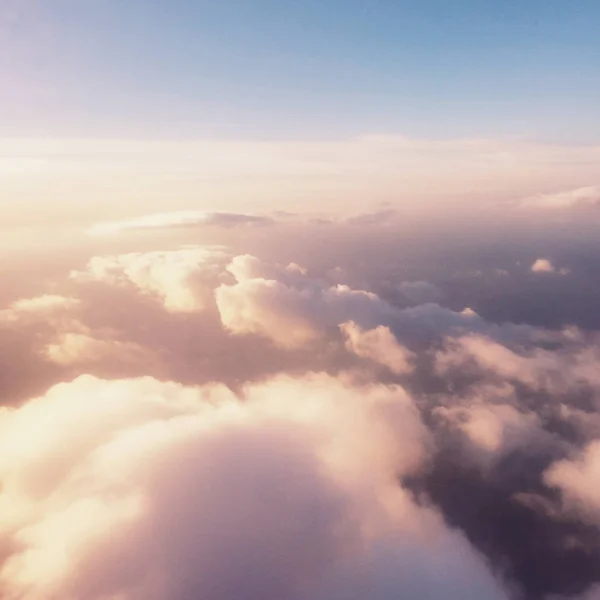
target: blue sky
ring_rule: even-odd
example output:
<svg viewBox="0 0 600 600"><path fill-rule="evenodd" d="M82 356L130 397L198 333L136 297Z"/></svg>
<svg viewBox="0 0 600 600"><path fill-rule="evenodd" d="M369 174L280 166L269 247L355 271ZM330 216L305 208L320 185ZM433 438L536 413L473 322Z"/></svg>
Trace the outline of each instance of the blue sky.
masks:
<svg viewBox="0 0 600 600"><path fill-rule="evenodd" d="M567 143L594 143L600 140L600 35L600 3L595 0L228 0L224 1L158 0L12 0L13 15L3 19L0 40L6 51L0 61L6 92L0 103L0 126L7 135L179 138L333 138L368 133L402 134L414 137L438 138L522 135Z"/></svg>

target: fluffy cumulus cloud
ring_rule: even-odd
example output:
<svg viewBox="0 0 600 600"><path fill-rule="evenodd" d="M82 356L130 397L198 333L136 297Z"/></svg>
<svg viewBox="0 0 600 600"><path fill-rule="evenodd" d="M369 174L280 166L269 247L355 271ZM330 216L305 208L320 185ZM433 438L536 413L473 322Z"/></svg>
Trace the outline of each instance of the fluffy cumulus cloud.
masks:
<svg viewBox="0 0 600 600"><path fill-rule="evenodd" d="M400 374L412 371L414 367L414 353L400 345L388 327L380 326L370 330L364 330L351 321L340 325L341 330L345 338L345 345L347 349L358 356L372 361L387 368L395 374Z"/></svg>
<svg viewBox="0 0 600 600"><path fill-rule="evenodd" d="M600 583L600 502L597 494L600 459L600 339L595 331L571 325L566 319L549 329L492 309L520 284L518 300L540 289L546 297L561 285L575 286L588 267L552 249L526 252L574 265L572 278L532 276L519 269L509 277L485 276L509 261L459 266L480 273L466 283L447 271L375 264L367 251L353 264L316 247L301 254L287 239L279 253L263 240L252 245L244 235L234 252L220 246L184 246L180 229L168 250L124 253L99 251L83 267L44 283L18 300L9 295L0 314L0 559L0 598L10 600L169 600L247 598L304 600L431 599L590 600ZM361 228L337 221L314 237L362 235ZM95 248L113 248L111 240L94 240ZM378 234L389 230L364 216Z"/></svg>
<svg viewBox="0 0 600 600"><path fill-rule="evenodd" d="M462 598L473 595L484 600L507 598L485 561L458 531L449 529L435 509L416 503L398 479L416 472L429 457L431 441L412 400L401 388L373 385L363 387L319 374L298 379L282 377L246 389L242 400L220 385L190 388L149 378L108 381L88 376L55 386L44 395L0 414L0 541L3 552L0 574L1 597L11 600L106 599L135 600L205 598L294 598L303 599L356 598Z"/></svg>
<svg viewBox="0 0 600 600"><path fill-rule="evenodd" d="M342 284L332 285L326 281L311 278L306 271L293 264L285 268L277 267L248 255L235 257L227 269L236 278L234 283L223 283L216 291L216 300L224 326L236 334L256 333L267 337L280 346L286 348L298 348L329 335L345 322L352 321L361 328L371 329L381 326L390 328L396 336L410 343L420 343L424 340L431 340L452 332L482 331L494 337L529 335L531 327L508 324L504 327L489 323L468 307L460 311L455 311L433 302L429 302L403 308L396 306L369 290L352 288Z"/></svg>
<svg viewBox="0 0 600 600"><path fill-rule="evenodd" d="M96 256L90 259L84 271L74 271L71 276L78 281L97 281L113 285L132 285L144 294L156 297L161 300L168 311L175 312L192 312L202 310L210 299L214 280L222 270L219 265L225 256L220 248L204 247L190 247L177 250L127 254L108 256Z"/></svg>
<svg viewBox="0 0 600 600"><path fill-rule="evenodd" d="M236 279L233 285L222 284L216 291L216 299L223 324L231 331L239 334L258 333L267 336L280 346L290 348L299 347L319 338L329 330L348 320L353 320L366 325L376 325L393 312L393 308L374 293L363 290L356 290L344 285L331 286L311 279L294 265L284 269L271 267L253 256L237 256L227 268Z"/></svg>

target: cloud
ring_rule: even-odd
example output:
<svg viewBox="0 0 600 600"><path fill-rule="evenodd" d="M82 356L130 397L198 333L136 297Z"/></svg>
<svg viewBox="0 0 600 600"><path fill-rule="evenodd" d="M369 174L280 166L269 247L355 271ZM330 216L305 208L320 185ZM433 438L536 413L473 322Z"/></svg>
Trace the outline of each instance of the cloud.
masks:
<svg viewBox="0 0 600 600"><path fill-rule="evenodd" d="M47 294L35 297L19 299L0 312L0 323L25 339L29 338L30 350L29 362L33 358L33 354L52 364L66 367L96 363L108 364L145 364L147 369L154 365L154 352L128 340L117 339L123 333L106 328L94 329L85 323L87 307L80 298L69 297L52 294Z"/></svg>
<svg viewBox="0 0 600 600"><path fill-rule="evenodd" d="M11 485L0 492L0 553L5 587L0 596L20 600L30 580L40 600L69 598L135 600L146 595L170 598L218 595L216 588L238 598L238 585L257 596L314 600L419 597L483 597L496 585L488 571L503 573L515 586L510 599L575 597L600 580L600 534L587 482L595 477L586 449L600 440L600 340L593 319L576 319L596 311L596 251L591 241L553 246L546 238L508 245L500 228L484 254L466 229L489 239L469 222L454 232L451 243L437 226L421 231L397 219L394 232L374 224L363 231L335 217L327 227L311 227L301 214L294 221L264 230L204 231L212 239L231 242L232 248L179 246L199 236L197 230L151 233L143 238L142 249L165 243L163 251L129 252L142 238L89 240L60 259L63 274L85 255L97 255L68 279L50 276L44 260L4 264L14 277L5 284L0 323L0 393L3 405L19 406L17 411L1 411L0 444L14 432L37 443L1 448L14 466L10 475L0 469L0 478ZM94 375L52 390L46 413L29 413L30 430L8 421L57 381L70 381L81 373ZM552 257L554 276L534 276L528 269L536 256ZM101 424L103 405L113 420L98 437L86 419ZM59 424L53 407L64 394L72 397ZM34 468L20 461L37 452L50 459ZM413 398L388 411L403 394L399 381ZM128 406L140 421L129 421L119 412ZM573 269L572 277L556 277L564 263ZM56 431L56 445L45 440L47 431ZM108 381L144 375L152 379ZM573 319L582 329L562 327Z"/></svg>
<svg viewBox="0 0 600 600"><path fill-rule="evenodd" d="M563 209L581 207L594 207L600 205L600 186L587 186L554 193L540 194L522 199L519 203L519 207L526 208L553 209Z"/></svg>
<svg viewBox="0 0 600 600"><path fill-rule="evenodd" d="M505 390L496 390L485 387L478 391L482 396L469 398L459 403L455 397L452 405L440 407L435 411L436 416L444 420L446 425L454 428L460 432L468 443L468 450L465 454L465 463L474 462L485 468L489 468L515 450L526 451L531 448L538 452L541 445L551 443L551 438L544 430L540 418L533 412L520 410L511 404L493 400L498 391L505 394Z"/></svg>
<svg viewBox="0 0 600 600"><path fill-rule="evenodd" d="M596 585L598 586L595 586L583 595L579 597L578 596L578 600L600 600L600 585Z"/></svg>
<svg viewBox="0 0 600 600"><path fill-rule="evenodd" d="M23 298L15 301L7 308L0 311L0 321L9 322L29 323L43 321L50 325L58 322L73 321L74 317L81 305L79 298L63 296L55 294L45 294L29 298Z"/></svg>
<svg viewBox="0 0 600 600"><path fill-rule="evenodd" d="M598 408L600 344L596 333L575 328L550 330L500 319L506 286L517 285L516 309L528 293L561 283L558 277L526 277L520 268L505 282L492 275L495 265L516 264L512 256L492 257L468 286L452 280L452 257L433 268L416 264L383 261L378 233L371 234L377 250L348 253L335 236L342 230L354 248L354 233L339 222L316 236L321 243L259 241L251 249L261 256L235 255L222 247L192 247L152 252L97 254L87 266L63 281L44 279L39 295L11 302L0 313L0 360L3 403L19 405L16 411L0 411L0 475L10 486L0 492L0 553L5 587L0 596L18 600L31 580L40 600L83 597L90 600L194 597L203 584L239 598L238 585L259 596L313 600L414 597L469 597L504 597L475 547L519 589L509 591L512 599L579 593L599 579L600 549L593 520L567 490L567 479L549 487L544 475L552 465L579 464L582 449L600 439ZM8 418L39 402L47 408L24 417L29 429ZM82 373L94 374L53 389L30 403L23 400ZM427 300L438 288L428 280L441 282L449 307ZM9 432L40 441L20 448ZM99 425L108 418L108 426L98 435L86 418ZM57 411L63 395L70 397L59 420ZM145 374L151 379L107 381ZM56 442L46 441L47 431L56 431ZM279 572L278 582L260 575ZM400 380L415 401L395 385ZM40 464L26 462L39 451ZM198 540L216 550L211 557ZM443 573L443 587L432 574ZM330 375L309 375L315 368ZM276 227L273 236L288 237ZM572 279L585 270L580 263Z"/></svg>
<svg viewBox="0 0 600 600"><path fill-rule="evenodd" d="M556 462L545 472L544 479L546 484L558 488L562 493L566 508L574 511L583 517L600 525L600 440L594 440L574 459L567 459Z"/></svg>
<svg viewBox="0 0 600 600"><path fill-rule="evenodd" d="M560 346L553 350L536 347L522 348L510 348L486 336L475 333L446 340L445 347L435 353L435 366L439 374L446 376L452 371L466 375L479 372L487 376L492 375L503 381L518 382L534 390L542 390L552 394L574 393L586 388L596 391L600 389L600 379L596 366L600 356L600 347L592 340L578 339L568 330L555 334L553 342Z"/></svg>
<svg viewBox="0 0 600 600"><path fill-rule="evenodd" d="M401 308L393 305L373 292L340 284L332 286L325 281L311 278L306 272L293 267L282 268L248 255L235 257L227 269L235 277L235 284L224 283L216 290L215 295L223 325L235 334L261 334L283 348L298 348L324 338L344 322L352 321L362 328L372 329L381 326L388 327L402 343L423 345L445 336L475 331L497 338L530 337L542 333L528 326L508 323L499 325L488 322L468 307L458 312L432 302Z"/></svg>
<svg viewBox="0 0 600 600"><path fill-rule="evenodd" d="M80 305L80 300L76 298L62 296L58 295L47 294L31 298L19 299L12 304L10 309L16 313L23 314L23 313L48 314L63 310L70 310Z"/></svg>
<svg viewBox="0 0 600 600"><path fill-rule="evenodd" d="M213 282L223 270L221 264L226 256L220 248L210 247L190 247L169 251L158 251L107 256L96 256L90 259L85 270L72 272L71 278L80 282L97 281L118 286L133 285L143 294L155 297L162 301L167 311L184 313L203 310L212 299L212 290L217 284Z"/></svg>
<svg viewBox="0 0 600 600"><path fill-rule="evenodd" d="M395 223L398 217L398 212L393 209L383 209L378 211L365 212L349 216L343 219L343 222L353 225L365 226L374 225L390 225Z"/></svg>
<svg viewBox="0 0 600 600"><path fill-rule="evenodd" d="M332 284L313 275L314 270L292 263L285 265L247 255L233 257L221 247L185 247L177 250L94 256L84 270L74 271L68 281L52 283L52 289L65 292L21 299L0 314L30 355L14 373L27 373L34 356L63 370L53 371L55 377L91 372L108 378L148 374L195 384L217 378L237 389L243 382L262 378L280 370L293 373L319 368L332 373L355 366L376 362L392 372L380 376L389 377L424 361L422 351L445 336L457 337L475 331L497 342L532 340L543 333L529 326L490 323L468 308L458 312L431 302L401 309L366 289ZM455 348L453 369L468 361L468 350ZM340 333L340 324L354 322L356 329ZM44 378L34 377L40 386Z"/></svg>
<svg viewBox="0 0 600 600"><path fill-rule="evenodd" d="M63 332L45 346L42 353L49 361L64 366L114 361L125 362L145 362L148 369L152 363L152 353L139 345L131 342L125 342L113 339L100 339L87 332Z"/></svg>
<svg viewBox="0 0 600 600"><path fill-rule="evenodd" d="M597 178L600 150L598 146L552 145L524 139L413 139L400 135L364 135L356 137L321 140L195 140L17 139L0 139L0 170L11 174L1 182L0 196L12 197L24 206L36 208L41 219L65 222L65 214L74 222L82 222L75 215L87 214L89 220L97 220L98 206L107 220L126 219L136 204L139 211L158 212L169 211L174 197L181 211L213 210L215 206L229 206L232 211L244 213L250 199L265 212L284 205L288 211L307 213L360 213L381 202L393 202L394 206L429 211L446 207L449 199L457 206L472 208L486 202L495 203L498 199L528 196L541 189L569 189ZM49 200L43 208L36 200L42 193ZM111 195L107 196L103 187L106 181L111 181Z"/></svg>
<svg viewBox="0 0 600 600"><path fill-rule="evenodd" d="M358 356L372 361L375 363L386 367L395 374L402 374L412 371L414 367L413 363L415 356L412 352L400 345L388 327L380 326L370 330L364 330L351 321L339 325L342 333L346 339L345 344L346 348Z"/></svg>
<svg viewBox="0 0 600 600"><path fill-rule="evenodd" d="M534 262L531 266L531 271L535 273L551 273L555 272L555 267L548 259L538 258Z"/></svg>
<svg viewBox="0 0 600 600"><path fill-rule="evenodd" d="M216 291L216 299L223 325L231 331L238 334L257 333L268 337L281 347L297 348L316 340L343 322L353 320L365 325L376 326L386 314L393 312L393 308L375 294L362 290L355 290L343 285L330 286L309 278L295 268L284 270L275 268L251 256L237 256L227 268L237 281L232 285L222 284Z"/></svg>
<svg viewBox="0 0 600 600"><path fill-rule="evenodd" d="M252 225L256 226L273 224L274 220L270 217L248 214L229 212L178 211L180 212L168 212L151 214L127 220L106 222L95 224L87 232L92 235L110 235L130 231L152 229L170 229L174 228L207 226L220 227L232 227Z"/></svg>
<svg viewBox="0 0 600 600"><path fill-rule="evenodd" d="M446 336L454 339L466 334L475 333L503 342L518 340L529 340L537 337L541 338L550 337L542 330L536 329L526 325L515 324L510 322L497 324L484 319L471 308L467 307L458 312L435 303L427 303L400 309L396 308L391 319L391 327L397 337L404 342L415 344L419 346L430 345Z"/></svg>
<svg viewBox="0 0 600 600"><path fill-rule="evenodd" d="M534 358L525 357L504 346L484 336L473 334L446 340L445 348L437 352L435 359L438 372L443 374L454 368L463 372L468 369L469 363L473 363L482 370L497 374L501 378L505 380L518 380L532 386L540 386L543 376L544 358L549 358L551 368L553 364L553 358L551 354L539 354Z"/></svg>
<svg viewBox="0 0 600 600"><path fill-rule="evenodd" d="M53 600L68 598L136 600L249 598L313 600L411 597L458 600L471 595L482 600L500 600L508 598L482 559L459 532L448 528L435 509L416 504L397 478L419 470L428 456L429 438L412 401L401 388L385 386L356 387L320 374L297 380L283 377L245 389L243 402L219 385L191 388L150 378L107 381L88 376L57 386L20 407L0 413L0 542L5 558L0 567L0 590L6 599Z"/></svg>
<svg viewBox="0 0 600 600"><path fill-rule="evenodd" d="M5 365L13 365L2 381L37 381L36 392L63 377L90 372L106 377L122 377L148 374L189 383L198 383L217 378L237 389L243 382L261 378L278 371L299 372L316 368L334 373L355 363L342 346L336 320L335 302L352 303L353 294L349 288L328 291L330 286L309 277L305 268L295 263L284 266L247 256L236 257L225 270L230 258L222 249L185 248L175 251L136 253L93 257L84 270L72 272L69 280L52 282L52 289L64 289L65 295L46 295L18 300L0 313L4 320L3 345L23 346L17 369L14 365L18 352L4 358ZM275 278L285 289L304 290L314 287L316 302L309 306L305 323L292 311L291 316L266 309L260 336L232 336L222 327L220 314L212 293L221 282L235 282L234 274L241 279ZM282 353L273 346L270 335L261 333L274 323L283 323L282 346L295 349L295 353ZM284 330L290 318L298 325L294 332L321 343L310 351L305 351L306 337L291 345ZM47 371L38 367L41 359L54 375L51 379L40 375ZM367 325L376 326L382 315L374 311ZM321 302L333 297L330 311L324 315ZM356 303L366 298L369 303L377 297L361 292ZM12 383L10 392L4 395L4 402L11 402L15 394ZM351 317L363 314L347 306ZM40 376L28 374L32 368ZM334 296L349 297L338 301ZM327 329L318 331L324 322Z"/></svg>

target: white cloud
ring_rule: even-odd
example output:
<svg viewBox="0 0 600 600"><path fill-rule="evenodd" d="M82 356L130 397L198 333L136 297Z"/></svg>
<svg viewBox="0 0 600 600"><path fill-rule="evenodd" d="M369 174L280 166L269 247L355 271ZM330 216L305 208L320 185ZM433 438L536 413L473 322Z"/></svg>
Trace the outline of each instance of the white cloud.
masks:
<svg viewBox="0 0 600 600"><path fill-rule="evenodd" d="M246 389L242 402L221 385L193 389L148 378L107 382L88 376L57 386L21 407L0 412L0 539L5 559L0 568L0 591L6 599L61 600L68 598L136 600L248 598L313 600L411 597L451 600L472 596L482 600L507 599L482 559L459 533L450 529L433 509L417 505L398 483L398 476L419 470L428 453L428 435L409 396L399 387L371 386L358 388L326 376L315 375L298 380L283 377Z"/></svg>
<svg viewBox="0 0 600 600"><path fill-rule="evenodd" d="M555 268L553 264L547 259L541 258L537 258L531 266L531 271L535 273L551 273L555 272Z"/></svg>
<svg viewBox="0 0 600 600"><path fill-rule="evenodd" d="M341 330L346 339L345 344L347 349L358 356L372 361L386 367L394 373L399 374L410 372L414 369L414 353L400 345L388 327L381 326L368 330L364 330L351 321L340 325Z"/></svg>
<svg viewBox="0 0 600 600"><path fill-rule="evenodd" d="M56 338L50 342L43 348L42 353L49 361L64 366L91 363L110 360L129 363L145 361L148 369L151 363L151 353L137 344L130 342L125 342L113 339L101 339L96 337L88 330L74 332L65 332L58 334Z"/></svg>
<svg viewBox="0 0 600 600"><path fill-rule="evenodd" d="M133 285L143 293L159 298L163 303L166 310L173 312L192 312L202 310L212 299L212 291L223 268L222 262L226 256L221 249L212 247L190 247L171 251L157 251L142 253L133 253L109 256L96 256L90 259L84 271L76 271L71 274L72 278L79 281L98 281L113 285Z"/></svg>
<svg viewBox="0 0 600 600"><path fill-rule="evenodd" d="M330 329L335 328L344 321L353 320L368 326L376 326L394 309L375 294L362 290L355 290L343 285L331 287L310 279L296 269L278 269L250 256L239 256L234 259L228 269L237 280L233 285L221 285L216 291L216 300L224 326L237 334L258 333L266 336L282 347L293 348L301 346L318 339Z"/></svg>
<svg viewBox="0 0 600 600"><path fill-rule="evenodd" d="M479 331L495 337L531 336L533 327L511 324L495 325L486 321L470 308L457 312L431 302L405 308L395 307L372 292L343 285L331 286L323 281L312 279L299 269L277 267L251 256L236 256L227 269L237 280L233 285L223 284L216 290L215 295L223 325L231 331L240 334L256 333L266 336L282 347L297 348L321 338L344 322L353 321L361 328L371 329L381 325L389 328L400 341L418 343L445 335Z"/></svg>
<svg viewBox="0 0 600 600"><path fill-rule="evenodd" d="M20 299L14 302L7 308L0 311L0 320L24 323L35 321L44 321L49 324L68 321L72 321L81 304L80 300L76 298L50 294Z"/></svg>

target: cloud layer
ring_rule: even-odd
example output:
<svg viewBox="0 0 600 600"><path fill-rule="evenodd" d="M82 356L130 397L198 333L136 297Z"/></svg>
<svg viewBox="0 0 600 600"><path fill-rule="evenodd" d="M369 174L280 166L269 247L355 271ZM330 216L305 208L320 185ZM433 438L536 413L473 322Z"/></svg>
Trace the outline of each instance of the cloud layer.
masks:
<svg viewBox="0 0 600 600"><path fill-rule="evenodd" d="M381 217L302 226L314 244L287 240L290 231L271 227L266 240L240 235L236 245L166 245L134 250L138 236L101 240L91 256L77 255L62 276L48 277L7 298L0 315L0 596L9 600L127 600L252 597L309 600L393 598L544 600L593 598L600 583L600 508L596 491L600 429L600 339L595 328L571 324L568 311L544 316L546 308L579 306L582 290L593 289L593 264L561 252L560 246L509 246L506 253L466 260L462 238L457 262L448 250L416 265L411 252L392 252L395 234ZM530 303L543 316L538 320L522 309ZM429 257L433 238L422 242Z"/></svg>
<svg viewBox="0 0 600 600"><path fill-rule="evenodd" d="M417 505L397 482L397 477L415 472L427 455L428 435L409 396L400 388L377 387L355 388L322 375L298 380L281 378L245 390L243 403L222 386L193 389L148 378L108 382L88 376L52 388L45 395L1 416L0 464L0 534L3 546L15 548L0 570L0 587L4 598L56 599L63 598L184 599L196 594L206 598L363 598L365 593L387 599L400 594L411 597L460 598L472 592L484 600L506 598L480 556L472 550L459 532L449 530L435 510ZM25 441L36 435L35 448Z"/></svg>

